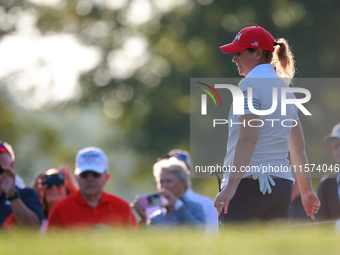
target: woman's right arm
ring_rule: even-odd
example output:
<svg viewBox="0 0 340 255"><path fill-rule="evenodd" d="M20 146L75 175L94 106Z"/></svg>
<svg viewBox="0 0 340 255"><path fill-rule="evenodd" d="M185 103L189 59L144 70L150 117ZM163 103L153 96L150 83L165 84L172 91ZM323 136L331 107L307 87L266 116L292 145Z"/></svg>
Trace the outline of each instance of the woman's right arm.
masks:
<svg viewBox="0 0 340 255"><path fill-rule="evenodd" d="M224 211L224 214L226 214L228 210L228 206L230 201L235 194L238 186L245 172L241 169L248 166L251 159L255 150L259 136L260 127L252 127L248 125L242 126L241 124L239 127L239 134L237 142L235 148L233 160L233 167L235 167L236 171L232 171L229 176L228 183L223 189L216 197L214 203L214 207L216 207L219 215ZM238 120L242 123L248 123L252 119L259 119L259 116L252 114L245 114L247 115L240 116Z"/></svg>

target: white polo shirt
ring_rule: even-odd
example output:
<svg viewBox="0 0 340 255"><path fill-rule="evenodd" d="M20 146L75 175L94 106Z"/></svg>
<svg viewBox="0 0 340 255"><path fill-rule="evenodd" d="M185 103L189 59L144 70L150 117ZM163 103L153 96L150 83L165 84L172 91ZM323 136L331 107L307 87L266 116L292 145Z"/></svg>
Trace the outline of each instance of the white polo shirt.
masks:
<svg viewBox="0 0 340 255"><path fill-rule="evenodd" d="M253 155L249 164L248 171L244 174L243 178L251 176L254 173L266 170L266 172L273 176L294 181L293 177L290 170L288 156L288 143L291 132L291 127L295 124L294 120L298 120L298 109L295 105L287 104L285 117L281 113L281 88L289 87L276 73L272 64L263 64L257 66L251 70L245 78L240 82L238 86L243 92L245 101L244 106L244 115L249 114L253 114L248 107L248 97L249 92L248 88L252 88L252 99L253 105L256 110L267 110L271 108L273 103L273 88L277 88L277 106L275 111L268 115L258 115L263 122L255 121L250 124L258 126L264 124L260 128L259 138ZM235 148L239 133L239 126L244 124L236 124L231 125L231 123L240 123L238 119L241 115L233 115L233 106L231 106L228 122L229 134L227 146L227 153L224 162L225 167L232 166ZM222 185L223 187L226 183L230 173L225 173ZM287 93L287 98L291 99L295 99L294 93ZM273 167L272 172L269 166Z"/></svg>

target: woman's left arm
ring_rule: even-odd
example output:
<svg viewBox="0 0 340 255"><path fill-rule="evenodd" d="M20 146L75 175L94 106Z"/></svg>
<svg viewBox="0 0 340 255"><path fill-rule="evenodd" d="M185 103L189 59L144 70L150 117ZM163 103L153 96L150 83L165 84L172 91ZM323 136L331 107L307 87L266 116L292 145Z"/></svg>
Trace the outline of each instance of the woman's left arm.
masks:
<svg viewBox="0 0 340 255"><path fill-rule="evenodd" d="M226 214L228 210L228 205L230 201L235 194L237 188L244 174L245 169L249 164L254 152L259 136L260 127L252 127L247 124L249 120L259 119L258 115L251 114L247 114L239 117L239 122L245 124L239 124L239 134L237 142L235 148L233 160L233 167L237 170L230 173L228 183L223 189L217 196L213 205L217 208L219 216L224 208L224 213Z"/></svg>
<svg viewBox="0 0 340 255"><path fill-rule="evenodd" d="M289 147L290 157L292 165L292 169L294 170L298 181L301 194L301 198L303 205L305 211L307 215L314 219L314 215L318 212L320 206L320 202L317 196L314 192L312 188L311 179L310 173L308 168L302 170L302 167L308 166L308 161L305 150L305 142L302 127L300 121L298 121L298 125L292 128L290 137L289 142Z"/></svg>

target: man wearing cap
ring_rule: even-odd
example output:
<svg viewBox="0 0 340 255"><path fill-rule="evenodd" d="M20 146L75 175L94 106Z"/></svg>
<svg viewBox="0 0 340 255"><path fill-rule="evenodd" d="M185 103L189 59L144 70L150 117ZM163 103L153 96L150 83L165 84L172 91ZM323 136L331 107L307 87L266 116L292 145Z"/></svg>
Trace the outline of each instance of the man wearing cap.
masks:
<svg viewBox="0 0 340 255"><path fill-rule="evenodd" d="M108 171L108 160L106 155L101 149L94 147L88 147L79 151L76 158L76 166L75 173L79 186L79 191L69 196L55 205L49 216L47 229L54 228L92 228L104 226L117 227L137 227L137 222L128 203L121 198L103 191L103 188L111 176Z"/></svg>
<svg viewBox="0 0 340 255"><path fill-rule="evenodd" d="M8 143L0 142L0 163L1 167L0 172L0 230L5 222L11 219L12 225L5 226L8 228L16 226L20 226L32 228L39 228L43 217L43 212L41 203L37 193L32 188L20 188L15 185L15 179L14 164L15 156L12 147Z"/></svg>
<svg viewBox="0 0 340 255"><path fill-rule="evenodd" d="M340 219L340 172L323 177L318 187L318 196L320 199L321 204L320 209L318 215L318 219ZM339 166L340 162L340 123L337 123L332 130L331 134L327 135L324 140L331 143L332 154L334 159Z"/></svg>

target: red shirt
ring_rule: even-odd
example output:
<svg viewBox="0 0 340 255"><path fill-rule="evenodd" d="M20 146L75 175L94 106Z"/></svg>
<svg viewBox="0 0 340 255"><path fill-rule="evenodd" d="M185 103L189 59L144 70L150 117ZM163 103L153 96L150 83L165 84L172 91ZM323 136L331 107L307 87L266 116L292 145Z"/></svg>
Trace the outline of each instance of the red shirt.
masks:
<svg viewBox="0 0 340 255"><path fill-rule="evenodd" d="M96 208L94 208L87 203L82 197L79 190L56 204L52 209L49 215L48 220L47 229L56 227L61 228L92 228L101 225L106 225L116 227L136 227L137 223L136 219L128 203L121 198L110 194L103 191L101 199Z"/></svg>

